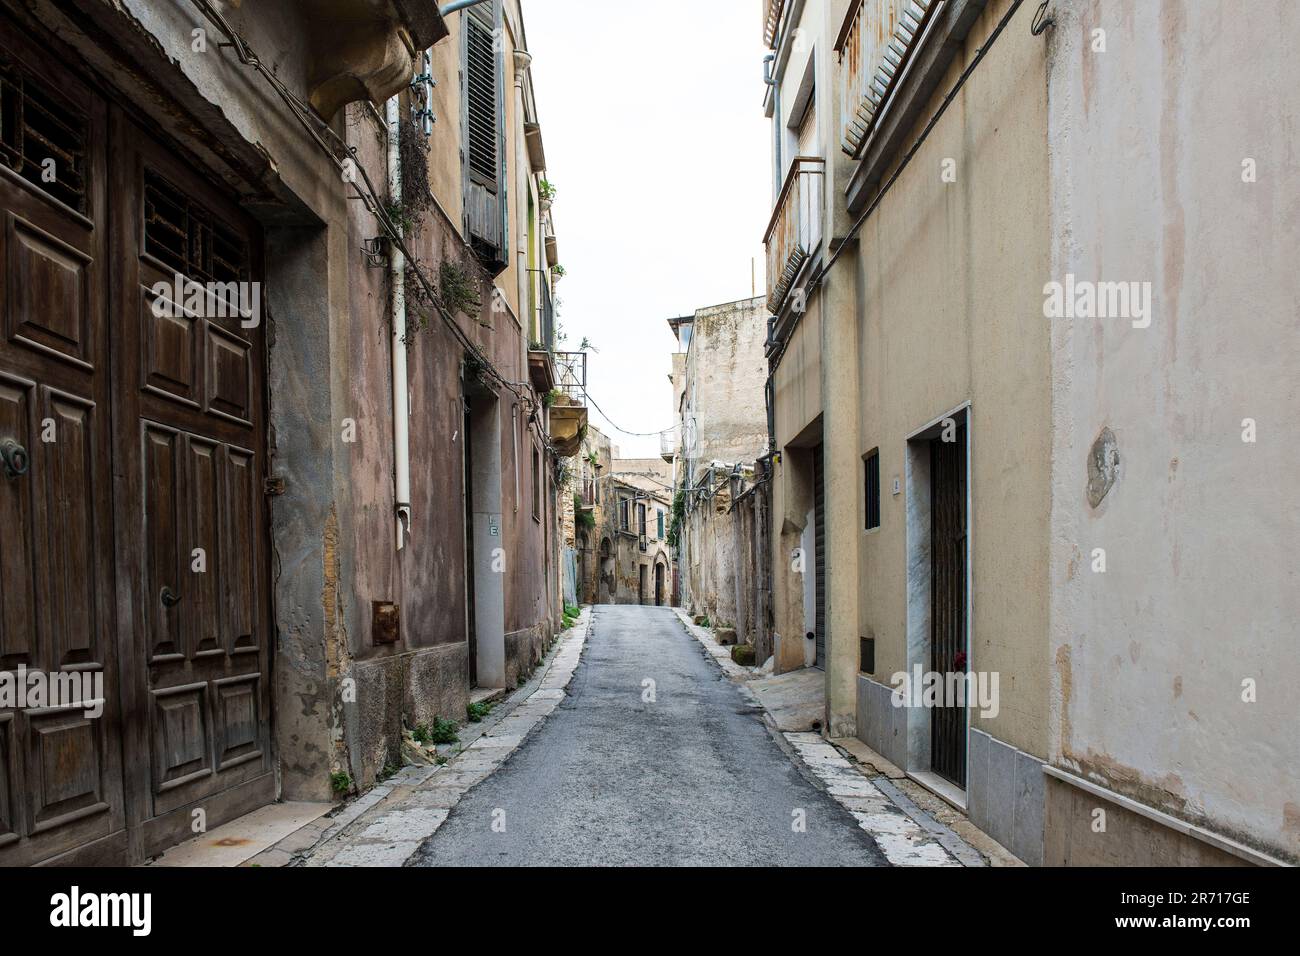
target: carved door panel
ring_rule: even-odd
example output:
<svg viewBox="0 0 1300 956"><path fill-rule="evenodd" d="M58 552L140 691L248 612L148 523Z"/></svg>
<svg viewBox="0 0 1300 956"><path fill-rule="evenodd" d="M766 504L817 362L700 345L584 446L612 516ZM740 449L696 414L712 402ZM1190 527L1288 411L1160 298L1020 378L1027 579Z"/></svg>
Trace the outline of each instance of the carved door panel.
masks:
<svg viewBox="0 0 1300 956"><path fill-rule="evenodd" d="M47 859L79 846L125 844L112 561L110 366L106 316L108 225L106 198L106 104L81 82L63 72L17 31L6 26L0 44L0 459L0 678L6 682L8 699L0 698L0 865L21 865Z"/></svg>
<svg viewBox="0 0 1300 956"><path fill-rule="evenodd" d="M128 461L116 507L127 559L121 567L122 589L131 592L136 669L128 686L133 716L127 778L129 820L141 826L140 848L147 855L189 835L198 810L208 828L274 798L270 727L267 523L264 500L264 345L258 280L259 235L251 219L133 122L114 112L114 185L123 207L117 221L113 326L119 342L118 442Z"/></svg>

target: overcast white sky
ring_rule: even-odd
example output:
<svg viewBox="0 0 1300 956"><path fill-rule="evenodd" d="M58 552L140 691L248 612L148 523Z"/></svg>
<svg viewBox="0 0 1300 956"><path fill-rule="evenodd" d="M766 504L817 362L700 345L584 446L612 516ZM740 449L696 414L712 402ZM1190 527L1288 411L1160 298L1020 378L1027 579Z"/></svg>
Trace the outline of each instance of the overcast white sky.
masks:
<svg viewBox="0 0 1300 956"><path fill-rule="evenodd" d="M572 350L586 335L598 349L589 359L589 394L621 428L643 433L673 425L672 392L668 380L675 343L666 319L751 295L751 259L759 291L764 289L762 236L771 212L769 128L763 112L761 3L751 0L524 0L523 12L550 181L559 189L554 209L560 259L568 275L559 283L560 321ZM617 431L593 407L590 420L609 435L624 457L657 457L658 438L632 438Z"/></svg>

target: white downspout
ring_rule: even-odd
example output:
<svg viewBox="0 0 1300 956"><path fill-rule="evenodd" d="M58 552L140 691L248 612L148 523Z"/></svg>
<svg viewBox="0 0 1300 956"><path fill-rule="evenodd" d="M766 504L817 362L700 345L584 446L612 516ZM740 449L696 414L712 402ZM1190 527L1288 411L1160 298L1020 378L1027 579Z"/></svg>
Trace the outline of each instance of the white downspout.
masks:
<svg viewBox="0 0 1300 956"><path fill-rule="evenodd" d="M409 440L409 401L407 367L405 280L405 256L395 245L390 251L389 263L392 286L391 319L391 344L396 548L402 551L411 523ZM402 175L400 155L400 106L398 96L394 95L386 101L387 147L387 168L391 202L400 205L402 201ZM398 223L394 225L401 235L402 225Z"/></svg>

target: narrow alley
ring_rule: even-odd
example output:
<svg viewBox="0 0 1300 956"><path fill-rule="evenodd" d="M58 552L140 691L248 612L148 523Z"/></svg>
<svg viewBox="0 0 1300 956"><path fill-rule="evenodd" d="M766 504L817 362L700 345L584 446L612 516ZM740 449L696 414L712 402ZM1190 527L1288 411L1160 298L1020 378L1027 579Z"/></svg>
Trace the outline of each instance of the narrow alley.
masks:
<svg viewBox="0 0 1300 956"><path fill-rule="evenodd" d="M514 930L514 911L583 881L657 916L667 909L629 885L643 867L682 903L684 870L729 867L694 898L760 921L837 887L792 868L881 867L848 902L877 933L998 919L1025 933L1268 925L1252 883L1300 868L1300 492L1300 174L1300 0L547 0L0 0L0 869L25 868L4 925L126 928L191 944L202 901L260 901L313 917L336 949L349 921L371 946L387 905L437 925L467 912L476 887L456 869L496 867L477 927ZM298 951L310 945L296 921L264 918Z"/></svg>
<svg viewBox="0 0 1300 956"><path fill-rule="evenodd" d="M670 609L638 606L604 606L595 610L582 658L561 705L498 771L470 791L408 866L527 865L885 865L883 855L847 811L801 775L764 726L759 709L716 669ZM806 813L806 832L796 832L792 824L799 809Z"/></svg>

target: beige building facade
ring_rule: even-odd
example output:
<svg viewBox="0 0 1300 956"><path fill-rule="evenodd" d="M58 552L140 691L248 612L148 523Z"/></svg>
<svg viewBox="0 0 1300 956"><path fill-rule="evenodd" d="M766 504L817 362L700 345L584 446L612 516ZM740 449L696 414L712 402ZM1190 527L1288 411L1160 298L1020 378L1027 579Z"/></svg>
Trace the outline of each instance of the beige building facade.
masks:
<svg viewBox="0 0 1300 956"><path fill-rule="evenodd" d="M1259 173L1284 161L1296 112L1265 98L1213 111L1214 122L1193 128L1184 107L1227 95L1180 50L1262 79L1294 71L1278 38L1295 29L1295 8L1274 2L1231 24L1188 2L1050 4L1037 31L1037 4L902 0L772 0L766 7L775 184L768 248L774 450L772 561L776 668L825 667L827 732L855 736L965 811L978 825L1030 864L1296 860L1297 739L1283 728L1282 698L1253 690L1289 685L1295 665L1284 641L1300 611L1291 575L1298 545L1268 527L1268 500L1296 515L1283 460L1294 436L1256 437L1248 410L1286 408L1300 351L1294 331L1295 271L1269 266L1271 250L1295 246L1297 187ZM931 672L973 688L976 701L895 707L895 688Z"/></svg>

